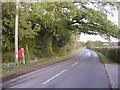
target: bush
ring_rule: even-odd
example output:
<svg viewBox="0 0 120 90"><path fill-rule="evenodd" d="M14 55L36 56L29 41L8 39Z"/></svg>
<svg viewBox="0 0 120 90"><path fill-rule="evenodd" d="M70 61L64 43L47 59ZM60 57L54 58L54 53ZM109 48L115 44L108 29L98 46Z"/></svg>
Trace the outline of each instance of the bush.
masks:
<svg viewBox="0 0 120 90"><path fill-rule="evenodd" d="M118 55L120 52L120 48L91 48L91 49L102 53L103 54L109 59L114 62L120 63L120 56Z"/></svg>
<svg viewBox="0 0 120 90"><path fill-rule="evenodd" d="M14 53L10 52L8 53L6 53L2 54L3 61L4 63L13 62L15 60L15 56Z"/></svg>

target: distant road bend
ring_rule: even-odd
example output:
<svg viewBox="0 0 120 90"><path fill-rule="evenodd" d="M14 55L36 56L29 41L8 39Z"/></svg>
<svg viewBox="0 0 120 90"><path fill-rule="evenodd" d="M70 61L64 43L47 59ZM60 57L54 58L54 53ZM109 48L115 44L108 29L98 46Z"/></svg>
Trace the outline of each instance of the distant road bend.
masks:
<svg viewBox="0 0 120 90"><path fill-rule="evenodd" d="M100 61L98 55L92 51L89 50L85 48L82 49L84 50L80 54L65 61L58 63L55 64L39 70L35 71L32 72L21 76L11 80L3 84L3 88L6 88L4 87L9 86L9 88L109 88L109 86L107 76L105 70L104 65L100 63Z"/></svg>

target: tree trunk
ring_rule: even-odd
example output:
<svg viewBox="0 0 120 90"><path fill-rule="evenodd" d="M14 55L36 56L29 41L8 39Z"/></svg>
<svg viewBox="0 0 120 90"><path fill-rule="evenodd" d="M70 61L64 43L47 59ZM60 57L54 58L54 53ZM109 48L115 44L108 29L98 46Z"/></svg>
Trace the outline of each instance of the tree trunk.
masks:
<svg viewBox="0 0 120 90"><path fill-rule="evenodd" d="M47 56L54 56L54 53L52 47L52 37L48 37L48 41L47 39L48 45L48 51L47 51L49 55Z"/></svg>

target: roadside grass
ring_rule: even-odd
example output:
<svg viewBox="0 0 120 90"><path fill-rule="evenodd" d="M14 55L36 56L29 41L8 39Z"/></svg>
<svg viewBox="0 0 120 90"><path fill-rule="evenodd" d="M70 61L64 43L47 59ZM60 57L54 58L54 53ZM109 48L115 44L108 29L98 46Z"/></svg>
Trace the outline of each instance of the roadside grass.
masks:
<svg viewBox="0 0 120 90"><path fill-rule="evenodd" d="M97 51L93 50L91 51L93 51L98 54L98 55L103 63L110 64L119 64L115 62L113 62L110 60L105 56L101 53Z"/></svg>
<svg viewBox="0 0 120 90"><path fill-rule="evenodd" d="M38 69L43 66L48 66L55 63L66 60L70 58L75 56L81 52L82 52L82 48L78 49L80 50L75 50L68 53L68 54L64 56L56 57L46 58L48 57L44 58L40 58L38 59L36 58L35 60L27 61L26 64L23 64L22 61L17 64L15 63L10 63L4 64L3 62L2 67L2 73L3 77L9 75L16 73L17 73L27 70L34 68L39 67Z"/></svg>

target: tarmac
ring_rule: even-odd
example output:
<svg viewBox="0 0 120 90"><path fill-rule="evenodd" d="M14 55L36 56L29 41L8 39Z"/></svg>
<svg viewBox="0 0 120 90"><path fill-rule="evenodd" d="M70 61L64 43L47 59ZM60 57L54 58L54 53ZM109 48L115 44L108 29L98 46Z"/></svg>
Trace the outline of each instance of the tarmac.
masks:
<svg viewBox="0 0 120 90"><path fill-rule="evenodd" d="M106 70L108 74L108 75L112 88L120 88L120 75L119 77L120 73L119 74L120 70L120 65L112 64L105 64Z"/></svg>

